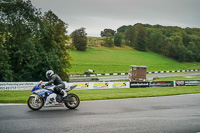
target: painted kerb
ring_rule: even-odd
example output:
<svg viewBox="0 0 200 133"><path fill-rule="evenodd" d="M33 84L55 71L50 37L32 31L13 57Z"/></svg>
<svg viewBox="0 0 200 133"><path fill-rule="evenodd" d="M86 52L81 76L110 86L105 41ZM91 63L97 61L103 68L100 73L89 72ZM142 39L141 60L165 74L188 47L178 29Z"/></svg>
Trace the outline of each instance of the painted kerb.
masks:
<svg viewBox="0 0 200 133"><path fill-rule="evenodd" d="M88 75L84 74L70 75L70 77L88 77L103 76L111 76L115 75L113 76L118 75L127 75L130 73L103 73L99 74L90 74ZM165 71L161 71L147 72L147 74L151 74L164 73L170 73L185 72L196 72L200 71L200 69L192 69L190 70L177 70Z"/></svg>

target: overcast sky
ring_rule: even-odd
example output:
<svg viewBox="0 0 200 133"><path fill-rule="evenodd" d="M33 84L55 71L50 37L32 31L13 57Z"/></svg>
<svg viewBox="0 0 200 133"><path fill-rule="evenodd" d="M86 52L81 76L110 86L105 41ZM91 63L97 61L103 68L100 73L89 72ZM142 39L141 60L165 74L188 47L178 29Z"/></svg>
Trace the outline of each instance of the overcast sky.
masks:
<svg viewBox="0 0 200 133"><path fill-rule="evenodd" d="M86 33L90 36L100 36L100 32L107 28L115 30L120 27L124 25L133 25L137 23L149 24L153 25L158 24L166 26L178 26L183 28L188 27L193 28L195 27L200 28L200 0L31 0L33 5L37 8L41 8L42 12L46 12L51 9L58 17L68 24L68 35L75 30L82 27L86 28Z"/></svg>

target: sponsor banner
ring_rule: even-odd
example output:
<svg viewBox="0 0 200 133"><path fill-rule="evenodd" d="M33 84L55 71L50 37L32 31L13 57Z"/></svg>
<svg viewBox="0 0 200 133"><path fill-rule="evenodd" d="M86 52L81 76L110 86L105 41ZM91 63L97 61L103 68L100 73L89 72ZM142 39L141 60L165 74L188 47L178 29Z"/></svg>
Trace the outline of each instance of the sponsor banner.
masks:
<svg viewBox="0 0 200 133"><path fill-rule="evenodd" d="M76 89L89 89L89 83L74 83L71 85L77 85Z"/></svg>
<svg viewBox="0 0 200 133"><path fill-rule="evenodd" d="M150 87L162 87L173 86L173 81L151 81L150 83Z"/></svg>
<svg viewBox="0 0 200 133"><path fill-rule="evenodd" d="M109 84L110 83L105 82L107 83L104 82L102 83L96 82L98 83L94 83L93 88L96 89L101 89L104 88L102 89L108 88Z"/></svg>
<svg viewBox="0 0 200 133"><path fill-rule="evenodd" d="M112 88L127 88L126 85L127 87L127 83L125 82L113 82Z"/></svg>
<svg viewBox="0 0 200 133"><path fill-rule="evenodd" d="M0 82L0 90L30 90L39 82Z"/></svg>
<svg viewBox="0 0 200 133"><path fill-rule="evenodd" d="M197 81L185 81L185 86L200 86L200 80L195 80Z"/></svg>
<svg viewBox="0 0 200 133"><path fill-rule="evenodd" d="M175 81L176 86L185 86L185 81Z"/></svg>
<svg viewBox="0 0 200 133"><path fill-rule="evenodd" d="M141 87L149 87L150 82L130 82L130 88Z"/></svg>

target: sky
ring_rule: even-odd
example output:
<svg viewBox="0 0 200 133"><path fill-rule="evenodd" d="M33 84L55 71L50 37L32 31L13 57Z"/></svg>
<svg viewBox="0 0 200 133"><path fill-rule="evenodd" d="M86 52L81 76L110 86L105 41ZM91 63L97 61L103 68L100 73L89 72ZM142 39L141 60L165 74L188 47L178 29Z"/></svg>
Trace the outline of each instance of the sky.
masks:
<svg viewBox="0 0 200 133"><path fill-rule="evenodd" d="M200 28L200 0L31 0L32 4L37 8L41 8L41 12L46 12L49 10L53 11L61 20L68 24L67 33L69 35L75 30L83 27L86 28L86 32L88 36L100 36L100 32L107 28L110 29L116 30L120 27L124 25L133 25L139 23L155 25L157 24L165 26L178 26L184 28L188 27L193 28Z"/></svg>

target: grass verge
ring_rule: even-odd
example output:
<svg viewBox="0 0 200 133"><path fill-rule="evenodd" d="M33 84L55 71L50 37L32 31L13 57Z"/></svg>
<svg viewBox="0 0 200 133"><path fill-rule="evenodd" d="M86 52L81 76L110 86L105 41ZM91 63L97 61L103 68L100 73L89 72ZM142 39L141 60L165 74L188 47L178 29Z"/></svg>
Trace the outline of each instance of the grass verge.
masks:
<svg viewBox="0 0 200 133"><path fill-rule="evenodd" d="M81 101L99 100L116 99L132 98L147 97L166 96L172 95L191 94L196 93L200 93L200 87L198 86L185 86L181 87L158 87L138 88L132 88L112 89L101 89L81 90L74 90L71 92L77 94L80 98ZM31 93L30 91L0 91L0 103L26 103Z"/></svg>
<svg viewBox="0 0 200 133"><path fill-rule="evenodd" d="M130 65L141 65L148 66L147 71L150 72L157 71L178 70L199 69L200 62L178 62L169 58L167 58L161 55L151 52L147 52L137 51L131 48L126 46L127 47L114 47L110 48L104 47L90 47L85 51L84 52L80 51L70 51L70 55L71 55L73 59L71 62L72 68L68 71L70 71L70 74L83 74L83 73L88 71L88 69L92 69L95 70L95 73L115 73L128 72L130 69Z"/></svg>

